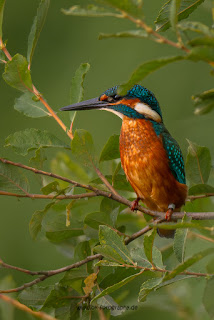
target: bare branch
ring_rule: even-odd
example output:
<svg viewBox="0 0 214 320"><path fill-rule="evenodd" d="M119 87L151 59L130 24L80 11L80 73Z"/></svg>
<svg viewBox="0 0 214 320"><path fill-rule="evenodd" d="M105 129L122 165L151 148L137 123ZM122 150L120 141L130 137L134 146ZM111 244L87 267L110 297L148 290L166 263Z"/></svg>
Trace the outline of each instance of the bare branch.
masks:
<svg viewBox="0 0 214 320"><path fill-rule="evenodd" d="M153 224L148 225L144 228L133 234L125 241L126 246L127 245L134 240L146 233L153 228L153 225L160 223L166 220L164 219L158 219L153 221Z"/></svg>
<svg viewBox="0 0 214 320"><path fill-rule="evenodd" d="M95 166L93 166L97 174L102 181L111 192L115 195L119 197L120 197L120 196L110 183L108 181L98 168Z"/></svg>
<svg viewBox="0 0 214 320"><path fill-rule="evenodd" d="M32 310L23 304L22 304L16 300L9 297L5 295L1 294L0 295L0 299L10 304L11 304L17 308L38 318L46 320L57 320L57 319L43 312L37 311L39 312L36 312Z"/></svg>
<svg viewBox="0 0 214 320"><path fill-rule="evenodd" d="M198 195L194 195L196 196L192 195L188 196L188 199L191 201L198 199L206 198L209 197L213 197L214 195L214 193L205 193L207 194Z"/></svg>
<svg viewBox="0 0 214 320"><path fill-rule="evenodd" d="M96 197L97 195L97 194L93 192L89 193L78 194L72 195L52 195L34 194L20 194L8 192L2 191L0 189L0 195L18 197L23 198L40 199L56 199L60 200L71 199L78 199L85 198Z"/></svg>

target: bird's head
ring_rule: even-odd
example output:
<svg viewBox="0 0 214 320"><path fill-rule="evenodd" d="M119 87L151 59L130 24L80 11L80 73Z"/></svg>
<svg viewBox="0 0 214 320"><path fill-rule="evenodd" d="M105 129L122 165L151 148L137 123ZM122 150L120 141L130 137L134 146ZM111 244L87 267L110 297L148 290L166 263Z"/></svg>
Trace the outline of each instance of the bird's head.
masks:
<svg viewBox="0 0 214 320"><path fill-rule="evenodd" d="M158 102L153 93L149 90L142 86L138 85L134 85L126 94L122 96L117 93L119 86L116 86L107 90L99 97L61 108L60 110L64 111L85 110L97 109L109 111L114 113L123 119L124 116L131 118L138 119L148 119L152 120L156 122L162 122L162 116L160 107Z"/></svg>

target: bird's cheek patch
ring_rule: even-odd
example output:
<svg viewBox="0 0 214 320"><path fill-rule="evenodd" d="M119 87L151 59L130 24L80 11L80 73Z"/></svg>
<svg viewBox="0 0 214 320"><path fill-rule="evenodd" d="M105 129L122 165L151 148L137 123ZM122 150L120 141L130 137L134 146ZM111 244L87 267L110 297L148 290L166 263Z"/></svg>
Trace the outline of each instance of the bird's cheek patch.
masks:
<svg viewBox="0 0 214 320"><path fill-rule="evenodd" d="M150 107L147 105L141 102L137 102L139 103L136 103L134 109L139 113L150 119L151 119L157 122L161 122L161 118L159 114Z"/></svg>

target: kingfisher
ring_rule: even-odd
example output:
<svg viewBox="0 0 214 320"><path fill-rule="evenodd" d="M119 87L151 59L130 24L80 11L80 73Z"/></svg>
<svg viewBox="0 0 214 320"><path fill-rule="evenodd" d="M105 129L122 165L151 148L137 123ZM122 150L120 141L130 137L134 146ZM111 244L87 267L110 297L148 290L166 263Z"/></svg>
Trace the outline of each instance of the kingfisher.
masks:
<svg viewBox="0 0 214 320"><path fill-rule="evenodd" d="M169 221L174 210L179 212L187 197L187 188L185 176L184 162L181 150L178 143L170 134L164 124L160 106L154 94L146 88L140 85L136 84L123 95L119 95L119 86L115 86L107 90L98 97L61 108L62 111L81 110L91 110L96 109L109 111L117 115L122 119L122 125L120 135L120 148L121 164L128 180L137 195L136 199L132 204L132 211L136 209L140 200L150 209L155 211L166 212L165 218ZM159 236L168 237L173 237L174 230L158 230Z"/></svg>

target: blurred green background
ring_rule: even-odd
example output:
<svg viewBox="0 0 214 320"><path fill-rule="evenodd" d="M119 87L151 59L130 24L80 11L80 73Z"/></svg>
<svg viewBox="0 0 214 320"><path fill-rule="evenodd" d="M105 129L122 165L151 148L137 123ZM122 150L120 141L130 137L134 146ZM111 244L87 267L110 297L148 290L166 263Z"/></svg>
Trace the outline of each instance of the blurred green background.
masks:
<svg viewBox="0 0 214 320"><path fill-rule="evenodd" d="M135 25L128 21L111 18L86 18L65 16L61 13L60 8L68 8L73 4L91 3L87 1L52 0L47 19L34 55L32 67L32 74L33 82L56 112L61 107L69 104L69 92L71 80L80 63L88 61L91 65L91 71L87 74L85 84L85 99L93 98L108 88L126 81L134 69L143 62L155 58L180 54L177 50L166 45L161 45L148 40L134 39L120 39L98 40L99 32L112 33L125 30L135 29ZM160 103L167 128L179 143L185 156L187 147L186 138L201 145L209 147L213 157L214 153L213 142L213 127L214 113L202 116L194 116L191 95L210 89L213 85L213 77L209 74L210 68L207 64L184 61L167 66L147 77L141 84L153 91ZM69 264L69 259L61 254L54 245L45 240L33 241L29 235L28 226L33 211L44 208L45 201L32 201L28 199L18 200L14 198L9 198L0 197L0 257L7 263L33 270L52 269ZM8 86L1 77L0 82L1 111L0 124L1 156L5 156L11 160L27 163L25 159L8 150L3 150L4 140L9 134L32 127L43 129L47 129L68 142L69 140L53 119L33 119L23 116L13 109L14 99L19 97L20 93ZM28 35L36 12L39 1L31 0L6 1L3 34L9 51L13 56L16 52L26 56ZM84 128L92 133L98 153L109 136L120 131L121 120L111 113L94 111L80 112L76 117L75 128ZM156 0L144 0L144 9L146 20L152 26L161 6L166 1ZM150 319L175 319L175 314L170 310L165 312L153 309L148 306L137 313L135 319L149 316ZM192 20L199 20L211 26L212 22L210 6L211 1L205 1L192 16ZM22 274L12 272L17 286L32 279ZM23 312L16 311L16 319L29 319ZM0 278L11 272L0 269ZM68 114L59 115L68 123ZM127 319L127 315L119 318Z"/></svg>

